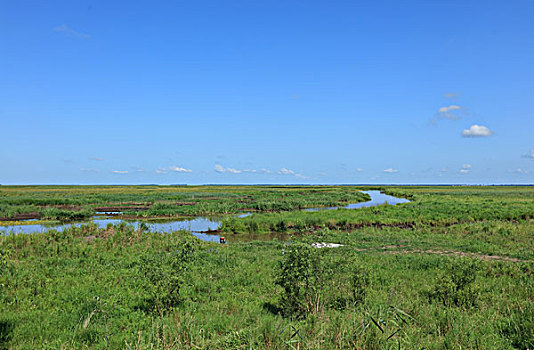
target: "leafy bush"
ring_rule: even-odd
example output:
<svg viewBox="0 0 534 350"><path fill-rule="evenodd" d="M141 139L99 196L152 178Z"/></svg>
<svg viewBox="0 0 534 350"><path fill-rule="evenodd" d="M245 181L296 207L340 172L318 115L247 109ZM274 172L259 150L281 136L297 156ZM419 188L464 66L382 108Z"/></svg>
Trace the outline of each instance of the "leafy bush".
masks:
<svg viewBox="0 0 534 350"><path fill-rule="evenodd" d="M301 243L296 243L289 246L289 249L285 251L283 260L280 262L278 274L275 283L283 288L282 301L281 299L282 308L287 315L293 315L298 317L302 317L309 313L319 311L324 301L321 297L320 293L321 285L324 281L324 275L321 269L319 256L316 249Z"/></svg>
<svg viewBox="0 0 534 350"><path fill-rule="evenodd" d="M0 247L0 277L2 276L5 270L7 270L7 255L5 251Z"/></svg>
<svg viewBox="0 0 534 350"><path fill-rule="evenodd" d="M180 301L180 289L182 285L186 280L186 276L189 269L189 264L194 258L195 254L198 250L198 244L191 239L187 239L178 249L174 249L170 252L152 253L146 255L141 258L140 267L140 275L145 278L148 283L148 287L153 298L156 309L161 313L178 305Z"/></svg>
<svg viewBox="0 0 534 350"><path fill-rule="evenodd" d="M460 259L458 260L449 262L445 267L445 272L438 280L432 291L428 295L430 301L435 300L442 302L446 307L455 306L471 307L476 305L479 292L474 283L476 279L479 269L479 264L476 260L466 259Z"/></svg>
<svg viewBox="0 0 534 350"><path fill-rule="evenodd" d="M2 295L2 291L3 287L2 278L5 273L6 272L8 267L7 262L6 252L0 247L0 298Z"/></svg>
<svg viewBox="0 0 534 350"><path fill-rule="evenodd" d="M281 299L281 308L286 315L302 318L309 314L321 312L325 309L344 309L362 303L365 299L370 282L368 274L364 269L355 264L347 251L339 253L327 248L323 249L313 248L306 244L300 243L293 243L284 253L284 257L280 263L275 283L283 289Z"/></svg>

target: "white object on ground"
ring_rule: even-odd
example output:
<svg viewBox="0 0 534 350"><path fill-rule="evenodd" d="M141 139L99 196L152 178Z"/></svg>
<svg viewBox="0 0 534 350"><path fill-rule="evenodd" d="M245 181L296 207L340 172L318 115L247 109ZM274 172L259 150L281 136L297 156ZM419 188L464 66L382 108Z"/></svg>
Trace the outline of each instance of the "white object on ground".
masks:
<svg viewBox="0 0 534 350"><path fill-rule="evenodd" d="M344 246L341 244L331 243L327 243L321 242L323 243L317 242L313 243L312 242L312 247L319 248L334 248Z"/></svg>

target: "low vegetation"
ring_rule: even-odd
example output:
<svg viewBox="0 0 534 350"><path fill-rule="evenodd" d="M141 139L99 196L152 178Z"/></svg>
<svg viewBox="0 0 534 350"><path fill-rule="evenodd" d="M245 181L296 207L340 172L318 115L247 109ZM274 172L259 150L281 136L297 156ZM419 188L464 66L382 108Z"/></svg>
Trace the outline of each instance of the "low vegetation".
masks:
<svg viewBox="0 0 534 350"><path fill-rule="evenodd" d="M369 196L354 189L347 190L343 188L328 186L315 187L303 186L128 186L3 186L0 192L0 221L23 219L67 220L79 220L90 217L97 212L115 212L126 217L148 218L232 214L243 212L281 212L316 207L324 207L367 201Z"/></svg>
<svg viewBox="0 0 534 350"><path fill-rule="evenodd" d="M226 223L229 245L198 241L187 232L155 233L122 224L101 229L91 224L43 234L0 236L0 349L292 349L533 349L534 345L534 229L531 219L534 213L534 189L529 187L452 187L395 188L383 190L412 199L412 203L355 210L261 213ZM231 228L243 226L254 233L270 231L271 226L288 235L288 239L240 243L232 240ZM339 243L339 248L313 248L312 242ZM227 187L220 190L231 194Z"/></svg>

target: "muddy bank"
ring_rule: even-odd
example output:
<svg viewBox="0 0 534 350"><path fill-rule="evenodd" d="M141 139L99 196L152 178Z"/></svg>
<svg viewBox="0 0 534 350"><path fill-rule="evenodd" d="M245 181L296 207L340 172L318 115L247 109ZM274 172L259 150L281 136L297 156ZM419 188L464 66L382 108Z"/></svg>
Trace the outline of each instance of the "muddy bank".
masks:
<svg viewBox="0 0 534 350"><path fill-rule="evenodd" d="M0 221L21 221L26 220L39 219L41 218L41 214L37 212L27 212L29 213L25 213L17 214L11 217L0 217Z"/></svg>

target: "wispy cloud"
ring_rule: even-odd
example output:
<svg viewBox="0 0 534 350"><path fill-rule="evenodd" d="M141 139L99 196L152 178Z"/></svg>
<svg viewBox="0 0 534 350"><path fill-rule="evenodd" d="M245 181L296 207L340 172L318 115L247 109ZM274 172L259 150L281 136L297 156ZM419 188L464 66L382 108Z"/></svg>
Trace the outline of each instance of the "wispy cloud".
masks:
<svg viewBox="0 0 534 350"><path fill-rule="evenodd" d="M460 170L459 171L460 174L467 174L471 172L471 170L472 166L469 164L463 164Z"/></svg>
<svg viewBox="0 0 534 350"><path fill-rule="evenodd" d="M187 169L182 167L176 166L173 166L169 167L169 170L176 172L191 173L192 171L191 169Z"/></svg>
<svg viewBox="0 0 534 350"><path fill-rule="evenodd" d="M167 174L169 171L183 173L190 173L194 172L190 169L185 168L178 166L171 166L169 167L160 167L154 170L155 173L158 174Z"/></svg>
<svg viewBox="0 0 534 350"><path fill-rule="evenodd" d="M130 172L126 170L112 170L111 173L116 174L127 174Z"/></svg>
<svg viewBox="0 0 534 350"><path fill-rule="evenodd" d="M443 97L451 99L455 99L459 97L460 95L460 93L448 92L450 93L445 93L443 96Z"/></svg>
<svg viewBox="0 0 534 350"><path fill-rule="evenodd" d="M244 173L265 174L270 174L273 173L269 170L264 168L260 169L242 169L230 168L226 168L218 164L214 165L214 170L219 173L223 173L240 174Z"/></svg>
<svg viewBox="0 0 534 350"><path fill-rule="evenodd" d="M441 119L457 120L462 118L462 117L458 112L463 110L466 109L458 105L448 105L450 106L445 106L438 109L438 111L435 116Z"/></svg>
<svg viewBox="0 0 534 350"><path fill-rule="evenodd" d="M232 168L226 168L218 164L217 163L214 167L214 170L219 173L225 173L238 174L243 173L243 171L238 169Z"/></svg>
<svg viewBox="0 0 534 350"><path fill-rule="evenodd" d="M281 168L278 172L279 175L291 175L296 177L297 178L302 179L306 179L307 177L294 171L290 169L285 168Z"/></svg>
<svg viewBox="0 0 534 350"><path fill-rule="evenodd" d="M265 168L257 169L240 169L228 167L225 167L217 163L214 167L214 171L218 173L239 174L247 174L245 173L254 174L273 174L273 171L269 170ZM294 176L301 179L306 179L307 177L292 170L287 168L282 168L275 173L279 175L290 176Z"/></svg>
<svg viewBox="0 0 534 350"><path fill-rule="evenodd" d="M531 171L520 168L518 168L513 171L513 172L519 174L524 174L522 175L530 174L530 172Z"/></svg>
<svg viewBox="0 0 534 350"><path fill-rule="evenodd" d="M365 170L359 167L355 170L358 172L362 172Z"/></svg>
<svg viewBox="0 0 534 350"><path fill-rule="evenodd" d="M470 126L469 129L464 129L462 132L462 136L465 137L488 137L492 135L493 135L493 133L490 129L485 126L479 125L473 124L475 125Z"/></svg>
<svg viewBox="0 0 534 350"><path fill-rule="evenodd" d="M80 171L88 173L99 173L100 171L101 170L89 168L80 168Z"/></svg>
<svg viewBox="0 0 534 350"><path fill-rule="evenodd" d="M97 157L90 157L89 160L94 161L103 161L104 159L105 158Z"/></svg>
<svg viewBox="0 0 534 350"><path fill-rule="evenodd" d="M390 168L383 170L384 173L398 173L399 171L398 169Z"/></svg>
<svg viewBox="0 0 534 350"><path fill-rule="evenodd" d="M278 174L283 175L295 175L296 173L292 170L285 168L281 168L278 173Z"/></svg>
<svg viewBox="0 0 534 350"><path fill-rule="evenodd" d="M530 152L522 156L523 158L532 159L534 160L534 149L532 150L530 150Z"/></svg>
<svg viewBox="0 0 534 350"><path fill-rule="evenodd" d="M54 32L62 34L68 37L84 39L88 39L91 37L87 34L76 31L64 24L53 28Z"/></svg>

